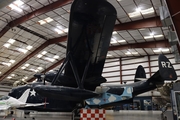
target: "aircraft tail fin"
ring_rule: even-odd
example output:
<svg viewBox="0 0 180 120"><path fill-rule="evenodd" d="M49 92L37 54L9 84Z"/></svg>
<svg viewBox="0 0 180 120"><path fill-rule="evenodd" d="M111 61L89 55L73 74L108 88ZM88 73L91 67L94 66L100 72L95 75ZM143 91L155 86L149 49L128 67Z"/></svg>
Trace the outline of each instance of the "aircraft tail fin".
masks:
<svg viewBox="0 0 180 120"><path fill-rule="evenodd" d="M158 62L159 66L159 70L152 76L150 77L152 78L148 79L148 81L155 82L156 84L156 85L164 83L164 80L167 80L172 81L177 79L177 75L174 69L174 68L171 63L167 58L167 57L161 54L160 56L159 54L159 58Z"/></svg>
<svg viewBox="0 0 180 120"><path fill-rule="evenodd" d="M146 78L146 74L143 66L141 65L140 64L136 70L134 81L135 82L141 81L141 80Z"/></svg>
<svg viewBox="0 0 180 120"><path fill-rule="evenodd" d="M159 62L158 60L159 68L159 72L161 76L164 80L171 80L169 81L176 80L177 79L177 75L174 69L174 68L171 63L167 58L166 56L165 58L165 56L161 54L160 56L159 54Z"/></svg>
<svg viewBox="0 0 180 120"><path fill-rule="evenodd" d="M28 89L20 96L22 97L18 98L18 100L24 103L26 103L27 99L29 95L30 89Z"/></svg>

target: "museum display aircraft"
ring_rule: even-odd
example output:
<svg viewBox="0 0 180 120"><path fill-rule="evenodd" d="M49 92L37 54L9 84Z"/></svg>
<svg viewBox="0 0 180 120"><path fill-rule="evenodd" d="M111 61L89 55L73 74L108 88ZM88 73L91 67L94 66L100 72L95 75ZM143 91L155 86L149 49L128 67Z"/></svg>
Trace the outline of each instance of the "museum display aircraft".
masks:
<svg viewBox="0 0 180 120"><path fill-rule="evenodd" d="M33 103L28 103L26 102L29 96L30 89L26 89L21 96L17 99L13 97L9 96L4 96L0 97L0 111L3 111L14 108L26 107L31 106L40 106L48 103L35 103L37 104ZM32 94L34 93L32 92L31 92Z"/></svg>
<svg viewBox="0 0 180 120"><path fill-rule="evenodd" d="M48 109L51 111L55 110L70 111L74 110L80 103L82 107L94 107L99 108L120 104L124 102L128 102L132 101L133 97L144 92L152 90L164 84L164 80L176 80L177 76L172 65L168 59L163 55L159 55L159 70L152 76L149 79L141 81L141 80L131 84L122 85L118 86L101 86L101 82L102 83L106 82L106 79L102 76L102 72L110 42L111 37L116 18L116 11L114 7L109 3L105 0L74 0L71 7L70 16L68 39L67 46L66 57L61 67L56 74L50 74L53 75L45 78L51 84L43 84L46 82L33 83L18 87L13 89L9 94L11 96L17 98L27 89L35 90L37 96L35 97L30 96L26 101L34 103L41 101L50 103L41 108L33 107L25 108L23 109L44 110Z"/></svg>

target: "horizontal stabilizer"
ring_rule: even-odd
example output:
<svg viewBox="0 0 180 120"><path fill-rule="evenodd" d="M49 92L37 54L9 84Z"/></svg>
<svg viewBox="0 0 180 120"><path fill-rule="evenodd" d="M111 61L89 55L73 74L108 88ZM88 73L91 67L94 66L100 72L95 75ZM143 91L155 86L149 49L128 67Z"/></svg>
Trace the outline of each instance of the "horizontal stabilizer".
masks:
<svg viewBox="0 0 180 120"><path fill-rule="evenodd" d="M161 54L160 56L159 54L159 62L158 60L159 66L159 73L164 80L171 80L169 81L173 80L176 80L177 79L177 75L171 63L165 56Z"/></svg>

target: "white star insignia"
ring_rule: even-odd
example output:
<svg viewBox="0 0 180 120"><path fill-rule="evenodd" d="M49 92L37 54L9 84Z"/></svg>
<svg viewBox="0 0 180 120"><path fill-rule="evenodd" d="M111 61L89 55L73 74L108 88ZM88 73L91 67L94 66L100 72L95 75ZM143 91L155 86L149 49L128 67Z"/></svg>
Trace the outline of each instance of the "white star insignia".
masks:
<svg viewBox="0 0 180 120"><path fill-rule="evenodd" d="M30 96L36 96L36 91L35 93L34 88L31 92L30 90Z"/></svg>

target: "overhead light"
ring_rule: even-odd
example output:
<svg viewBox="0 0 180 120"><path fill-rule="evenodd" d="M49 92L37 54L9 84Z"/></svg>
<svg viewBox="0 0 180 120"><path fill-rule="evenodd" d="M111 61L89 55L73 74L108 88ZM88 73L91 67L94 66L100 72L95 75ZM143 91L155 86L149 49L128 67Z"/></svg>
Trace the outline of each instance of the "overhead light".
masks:
<svg viewBox="0 0 180 120"><path fill-rule="evenodd" d="M52 22L53 20L53 19L49 17L42 20L40 20L37 22L41 25Z"/></svg>
<svg viewBox="0 0 180 120"><path fill-rule="evenodd" d="M140 16L141 14L146 15L144 14L149 14L154 13L154 11L153 7L143 10L139 9L141 8L137 8L135 12L129 13L128 12L129 17L133 18L134 17Z"/></svg>
<svg viewBox="0 0 180 120"><path fill-rule="evenodd" d="M113 38L112 38L110 43L113 44L118 42Z"/></svg>
<svg viewBox="0 0 180 120"><path fill-rule="evenodd" d="M31 71L38 72L40 70L30 69Z"/></svg>
<svg viewBox="0 0 180 120"><path fill-rule="evenodd" d="M18 51L25 53L23 54L27 53L28 50L22 48L18 48Z"/></svg>
<svg viewBox="0 0 180 120"><path fill-rule="evenodd" d="M11 63L2 62L3 65L7 65L8 67L11 66Z"/></svg>
<svg viewBox="0 0 180 120"><path fill-rule="evenodd" d="M25 3L20 0L17 0L13 2L15 5L20 6L24 4Z"/></svg>
<svg viewBox="0 0 180 120"><path fill-rule="evenodd" d="M107 54L107 57L113 56L111 54Z"/></svg>
<svg viewBox="0 0 180 120"><path fill-rule="evenodd" d="M24 79L28 79L27 75L26 77L25 75Z"/></svg>
<svg viewBox="0 0 180 120"><path fill-rule="evenodd" d="M68 28L67 28L63 30L65 33L68 33Z"/></svg>
<svg viewBox="0 0 180 120"><path fill-rule="evenodd" d="M131 54L135 55L139 53L137 52L131 52Z"/></svg>
<svg viewBox="0 0 180 120"><path fill-rule="evenodd" d="M1 71L0 74L2 73Z"/></svg>
<svg viewBox="0 0 180 120"><path fill-rule="evenodd" d="M118 40L118 42L123 43L121 42L126 42L126 40Z"/></svg>
<svg viewBox="0 0 180 120"><path fill-rule="evenodd" d="M168 52L169 51L168 47L167 49L161 49L162 52Z"/></svg>
<svg viewBox="0 0 180 120"><path fill-rule="evenodd" d="M151 34L150 32L150 36L154 36L154 35L153 31Z"/></svg>
<svg viewBox="0 0 180 120"><path fill-rule="evenodd" d="M16 76L14 75L16 74L11 74L12 77Z"/></svg>
<svg viewBox="0 0 180 120"><path fill-rule="evenodd" d="M115 32L114 30L112 34L114 35L117 34L116 30Z"/></svg>
<svg viewBox="0 0 180 120"><path fill-rule="evenodd" d="M44 51L40 54L44 55L48 52L46 51Z"/></svg>
<svg viewBox="0 0 180 120"><path fill-rule="evenodd" d="M6 78L10 79L13 77L9 76Z"/></svg>
<svg viewBox="0 0 180 120"><path fill-rule="evenodd" d="M158 49L152 51L156 52L161 52L161 48Z"/></svg>
<svg viewBox="0 0 180 120"><path fill-rule="evenodd" d="M134 17L140 16L141 15L140 12L131 12L133 13L128 13L129 17L133 18Z"/></svg>
<svg viewBox="0 0 180 120"><path fill-rule="evenodd" d="M33 48L34 47L29 45L25 48L29 50Z"/></svg>
<svg viewBox="0 0 180 120"><path fill-rule="evenodd" d="M22 67L20 68L22 69L26 69L26 67L24 66Z"/></svg>
<svg viewBox="0 0 180 120"><path fill-rule="evenodd" d="M12 45L9 43L5 43L3 46L7 48L8 48Z"/></svg>
<svg viewBox="0 0 180 120"><path fill-rule="evenodd" d="M40 58L44 55L41 54L38 54L37 57Z"/></svg>
<svg viewBox="0 0 180 120"><path fill-rule="evenodd" d="M148 39L153 38L153 36L144 36L144 39Z"/></svg>
<svg viewBox="0 0 180 120"><path fill-rule="evenodd" d="M13 64L15 61L16 60L10 60L9 62Z"/></svg>
<svg viewBox="0 0 180 120"><path fill-rule="evenodd" d="M63 31L56 28L55 27L55 31L59 34L63 34Z"/></svg>
<svg viewBox="0 0 180 120"><path fill-rule="evenodd" d="M51 62L54 62L55 60L56 59L46 57L45 59Z"/></svg>
<svg viewBox="0 0 180 120"><path fill-rule="evenodd" d="M43 20L46 21L48 23L53 21L53 19L49 17Z"/></svg>
<svg viewBox="0 0 180 120"><path fill-rule="evenodd" d="M23 10L14 4L10 4L8 7L12 10L14 10L18 12L22 12Z"/></svg>
<svg viewBox="0 0 180 120"><path fill-rule="evenodd" d="M141 12L141 8L136 8L136 12Z"/></svg>
<svg viewBox="0 0 180 120"><path fill-rule="evenodd" d="M147 14L154 13L154 10L152 6L151 8L143 10L141 10L141 12L143 15Z"/></svg>
<svg viewBox="0 0 180 120"><path fill-rule="evenodd" d="M38 67L37 69L42 70L43 68L42 67Z"/></svg>
<svg viewBox="0 0 180 120"><path fill-rule="evenodd" d="M11 44L12 44L16 41L15 40L10 38L7 42Z"/></svg>
<svg viewBox="0 0 180 120"><path fill-rule="evenodd" d="M27 67L31 64L26 63L28 64L23 65L26 67Z"/></svg>
<svg viewBox="0 0 180 120"><path fill-rule="evenodd" d="M154 35L155 38L163 37L163 35L161 34L159 35Z"/></svg>
<svg viewBox="0 0 180 120"><path fill-rule="evenodd" d="M37 22L41 25L45 24L46 22L44 20L40 20Z"/></svg>
<svg viewBox="0 0 180 120"><path fill-rule="evenodd" d="M155 37L156 38L163 37L163 35L162 34L158 35L153 35L155 34L151 33L150 36L144 36L144 39L149 39Z"/></svg>
<svg viewBox="0 0 180 120"><path fill-rule="evenodd" d="M132 53L128 51L124 54L129 55Z"/></svg>
<svg viewBox="0 0 180 120"><path fill-rule="evenodd" d="M57 59L60 57L57 55L56 55L52 58Z"/></svg>

